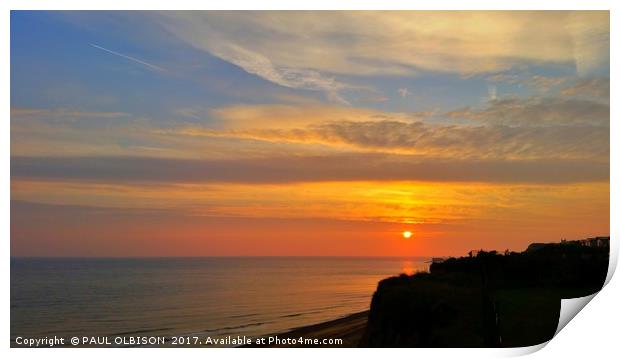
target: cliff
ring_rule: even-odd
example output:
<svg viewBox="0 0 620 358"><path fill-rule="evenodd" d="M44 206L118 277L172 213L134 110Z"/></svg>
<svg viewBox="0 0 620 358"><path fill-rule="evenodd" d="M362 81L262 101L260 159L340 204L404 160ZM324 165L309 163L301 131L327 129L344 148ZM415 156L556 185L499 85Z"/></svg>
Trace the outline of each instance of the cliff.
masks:
<svg viewBox="0 0 620 358"><path fill-rule="evenodd" d="M585 296L601 290L607 273L609 254L609 246L585 244L581 241L553 244L537 244L522 253L479 252L471 257L452 258L430 266L430 273L418 273L410 276L403 275L382 280L373 296L366 330L360 343L361 347L511 347L535 345L551 339L557 327L560 308L560 299Z"/></svg>

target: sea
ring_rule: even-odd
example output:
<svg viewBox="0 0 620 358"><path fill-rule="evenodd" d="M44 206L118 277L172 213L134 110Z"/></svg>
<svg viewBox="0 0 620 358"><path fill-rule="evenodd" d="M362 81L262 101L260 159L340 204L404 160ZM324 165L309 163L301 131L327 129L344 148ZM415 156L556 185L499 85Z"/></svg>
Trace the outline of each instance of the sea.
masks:
<svg viewBox="0 0 620 358"><path fill-rule="evenodd" d="M288 331L294 328L324 322L369 309L372 296L380 280L403 273L409 274L428 270L429 258L417 257L362 258L339 257L197 257L193 258L11 258L11 342L15 342L16 337L127 336L189 336L222 338L228 336L256 337Z"/></svg>

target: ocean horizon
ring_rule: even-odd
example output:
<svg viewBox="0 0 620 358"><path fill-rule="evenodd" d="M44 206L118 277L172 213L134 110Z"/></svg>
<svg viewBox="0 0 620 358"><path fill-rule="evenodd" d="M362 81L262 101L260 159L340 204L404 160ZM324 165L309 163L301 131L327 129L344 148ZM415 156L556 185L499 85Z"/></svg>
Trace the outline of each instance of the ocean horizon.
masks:
<svg viewBox="0 0 620 358"><path fill-rule="evenodd" d="M237 335L255 337L284 332L303 326L324 322L369 309L371 299L379 281L390 276L428 270L429 257L348 257L274 256L207 257L11 257L11 341L20 336L36 337L51 336L103 336L142 335L159 336L186 335L217 338Z"/></svg>

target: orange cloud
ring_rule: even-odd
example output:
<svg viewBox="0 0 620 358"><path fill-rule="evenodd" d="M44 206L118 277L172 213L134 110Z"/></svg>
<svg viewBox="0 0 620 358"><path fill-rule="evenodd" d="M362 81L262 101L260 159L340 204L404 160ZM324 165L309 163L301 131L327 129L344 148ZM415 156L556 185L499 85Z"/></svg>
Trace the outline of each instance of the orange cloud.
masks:
<svg viewBox="0 0 620 358"><path fill-rule="evenodd" d="M533 240L556 241L561 238L578 238L585 235L609 234L609 184L534 185L444 184L405 182L390 183L374 182L318 183L280 185L118 185L79 183L13 181L12 186L12 254L44 252L49 255L306 255L402 255L403 250L418 255L461 255L473 247L492 249L522 249ZM415 240L403 240L400 234L405 227L415 232Z"/></svg>

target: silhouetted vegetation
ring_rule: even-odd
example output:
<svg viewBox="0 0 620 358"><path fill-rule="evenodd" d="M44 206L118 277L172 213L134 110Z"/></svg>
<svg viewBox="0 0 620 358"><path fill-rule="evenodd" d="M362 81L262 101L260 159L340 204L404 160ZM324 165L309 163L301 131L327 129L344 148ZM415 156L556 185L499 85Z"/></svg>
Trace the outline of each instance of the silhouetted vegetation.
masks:
<svg viewBox="0 0 620 358"><path fill-rule="evenodd" d="M562 298L571 298L589 295L601 289L607 273L609 254L608 246L590 246L586 240L553 244L533 244L523 253L476 252L469 257L453 258L430 265L430 273L422 273L392 277L381 281L372 299L367 328L359 345L366 347L510 347L535 345L551 339L556 331Z"/></svg>

